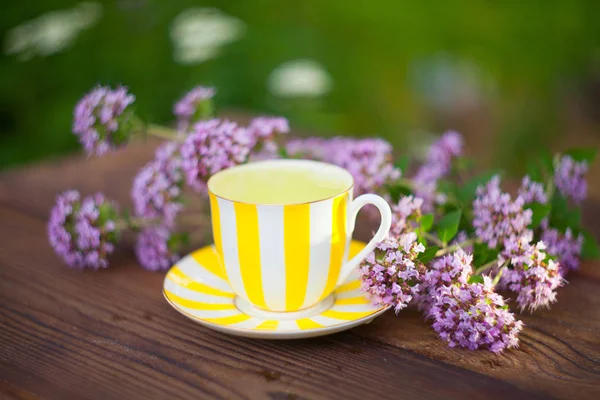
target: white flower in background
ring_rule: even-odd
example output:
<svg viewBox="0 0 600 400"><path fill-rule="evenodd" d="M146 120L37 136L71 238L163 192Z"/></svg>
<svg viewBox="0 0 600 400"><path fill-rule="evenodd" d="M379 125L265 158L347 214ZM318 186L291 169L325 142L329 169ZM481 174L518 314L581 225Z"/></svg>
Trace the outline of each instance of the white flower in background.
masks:
<svg viewBox="0 0 600 400"><path fill-rule="evenodd" d="M7 32L4 47L5 54L17 54L20 61L24 61L36 56L47 56L62 51L72 44L82 30L87 29L96 24L102 14L102 4L85 2L79 4L74 8L49 12L31 20L25 22L13 28Z"/></svg>
<svg viewBox="0 0 600 400"><path fill-rule="evenodd" d="M171 27L171 38L175 47L174 58L177 63L184 64L198 64L215 57L218 53L221 47L237 40L243 36L246 27L244 22L236 18L223 13L219 9L209 8L190 8L179 14L174 20Z"/></svg>
<svg viewBox="0 0 600 400"><path fill-rule="evenodd" d="M493 77L488 74L478 65L467 59L461 59L448 54L441 53L437 55L414 61L409 68L409 85L432 107L441 112L453 113L467 111L477 107L495 93L495 82Z"/></svg>
<svg viewBox="0 0 600 400"><path fill-rule="evenodd" d="M332 86L332 78L322 65L313 60L305 59L299 59L286 62L282 64L272 71L268 80L268 86L271 93L280 97L317 97L322 96L330 91Z"/></svg>

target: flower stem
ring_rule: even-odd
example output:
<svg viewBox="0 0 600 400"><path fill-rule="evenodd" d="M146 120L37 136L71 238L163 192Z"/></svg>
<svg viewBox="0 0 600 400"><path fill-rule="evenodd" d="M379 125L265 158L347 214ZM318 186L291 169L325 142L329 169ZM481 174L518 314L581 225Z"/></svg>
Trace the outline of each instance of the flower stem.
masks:
<svg viewBox="0 0 600 400"><path fill-rule="evenodd" d="M469 239L462 242L446 247L437 251L435 255L437 257L453 252L461 248L469 246L475 243L475 239Z"/></svg>
<svg viewBox="0 0 600 400"><path fill-rule="evenodd" d="M443 242L440 240L435 236L427 232L424 232L423 235L426 239L431 241L437 245L443 247Z"/></svg>
<svg viewBox="0 0 600 400"><path fill-rule="evenodd" d="M160 218L154 218L134 217L130 217L128 226L134 229L138 229L160 224Z"/></svg>
<svg viewBox="0 0 600 400"><path fill-rule="evenodd" d="M120 218L115 221L115 230L118 232L123 230L129 227L128 221L122 218Z"/></svg>
<svg viewBox="0 0 600 400"><path fill-rule="evenodd" d="M147 136L152 136L170 141L184 142L182 136L176 131L170 128L161 125L153 124L148 124L144 132Z"/></svg>
<svg viewBox="0 0 600 400"><path fill-rule="evenodd" d="M495 259L483 265L477 269L476 274L476 275L480 275L498 266L498 259ZM506 264L504 264L500 267L502 267Z"/></svg>
<svg viewBox="0 0 600 400"><path fill-rule="evenodd" d="M549 203L550 201L551 203L552 196L553 198L554 188L554 184L552 179L549 179L546 186L546 195Z"/></svg>
<svg viewBox="0 0 600 400"><path fill-rule="evenodd" d="M500 269L494 278L492 282L493 286L495 286L499 281L503 273L504 269L504 267Z"/></svg>

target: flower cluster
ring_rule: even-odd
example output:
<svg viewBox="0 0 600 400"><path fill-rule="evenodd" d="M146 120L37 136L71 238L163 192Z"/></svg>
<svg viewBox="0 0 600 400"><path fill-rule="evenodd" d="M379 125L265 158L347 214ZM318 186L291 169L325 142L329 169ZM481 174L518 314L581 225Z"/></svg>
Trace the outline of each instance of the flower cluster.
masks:
<svg viewBox="0 0 600 400"><path fill-rule="evenodd" d="M376 249L363 261L359 270L362 278L362 288L377 306L393 306L395 311L398 312L407 306L419 292L419 285L425 268L417 259L418 254L424 252L424 246L416 241L416 236L413 232L401 236L397 239L389 237L377 245Z"/></svg>
<svg viewBox="0 0 600 400"><path fill-rule="evenodd" d="M532 311L545 307L556 301L556 291L563 283L563 279L559 273L558 264L547 256L544 242L538 242L535 246L531 244L532 236L529 232L519 237L507 240L504 249L501 254L501 259L511 262L509 267L502 272L501 285L517 294L517 303L521 310L528 309Z"/></svg>
<svg viewBox="0 0 600 400"><path fill-rule="evenodd" d="M197 86L189 92L174 105L173 110L174 115L177 117L177 127L180 132L187 132L192 123L196 122L211 115L212 111L212 99L216 92L214 88L205 87L201 86Z"/></svg>
<svg viewBox="0 0 600 400"><path fill-rule="evenodd" d="M178 144L174 142L166 142L157 149L155 159L142 168L134 179L131 193L135 216L151 219L159 219L167 226L173 226L176 217L182 209L182 191L184 180L181 157Z"/></svg>
<svg viewBox="0 0 600 400"><path fill-rule="evenodd" d="M357 139L336 137L328 140L315 138L291 141L285 148L289 156L310 158L331 163L346 169L353 175L355 185L354 190L356 195L378 191L386 184L400 178L402 172L392 164L392 149L389 143L381 139Z"/></svg>
<svg viewBox="0 0 600 400"><path fill-rule="evenodd" d="M414 178L415 181L425 183L434 182L446 175L450 170L453 159L461 155L463 147L463 139L461 135L454 131L448 131L441 136L437 141L433 143L429 150L426 161L418 170Z"/></svg>
<svg viewBox="0 0 600 400"><path fill-rule="evenodd" d="M331 148L329 143L331 139L327 139L316 137L307 137L309 138L297 139L290 139L285 146L285 150L288 155L295 158L303 158L321 161L325 161L329 155Z"/></svg>
<svg viewBox="0 0 600 400"><path fill-rule="evenodd" d="M198 192L205 192L208 178L219 171L242 163L247 160L253 141L245 128L239 126L234 122L223 120L214 119L195 124L181 147L182 167L186 177L187 184Z"/></svg>
<svg viewBox="0 0 600 400"><path fill-rule="evenodd" d="M460 347L472 350L483 349L498 353L508 348L517 347L518 343L518 334L522 329L523 323L515 319L514 315L507 308L502 297L494 292L492 282L489 277L484 277L482 283L459 284L441 287L436 295L433 303L428 312L428 317L433 320L433 328L442 340L446 341L450 347Z"/></svg>
<svg viewBox="0 0 600 400"><path fill-rule="evenodd" d="M587 184L585 178L588 168L587 162L584 161L578 162L568 155L564 155L559 159L555 160L555 164L554 183L562 195L573 200L574 202L578 203L584 200L587 194Z"/></svg>
<svg viewBox="0 0 600 400"><path fill-rule="evenodd" d="M499 186L500 180L497 175L489 181L485 187L479 187L477 190L477 197L473 203L473 225L477 237L491 248L495 248L497 245L502 243L505 238L517 237L526 230L532 219L532 211L524 208L523 198L519 197L512 201L510 194L502 192Z"/></svg>
<svg viewBox="0 0 600 400"><path fill-rule="evenodd" d="M452 253L436 259L429 265L429 268L424 275L420 294L417 302L419 309L423 310L427 312L435 300L441 288L447 286L458 284L465 285L473 273L472 264L473 256L461 249Z"/></svg>
<svg viewBox="0 0 600 400"><path fill-rule="evenodd" d="M436 291L443 286L447 286L455 284L466 284L473 272L472 267L473 255L468 253L461 249L439 258L435 260L431 263L430 268L425 275L424 284L432 290Z"/></svg>
<svg viewBox="0 0 600 400"><path fill-rule="evenodd" d="M420 198L416 198L411 195L400 198L399 203L392 207L392 226L389 234L394 237L398 237L402 234L414 230L417 221L421 216L421 207L424 201Z"/></svg>
<svg viewBox="0 0 600 400"><path fill-rule="evenodd" d="M563 277L571 270L575 270L579 267L582 248L584 238L582 234L575 235L571 228L567 227L563 234L557 229L550 227L546 219L542 223L542 231L541 240L545 243L547 253L552 256L557 257L560 266L559 271Z"/></svg>
<svg viewBox="0 0 600 400"><path fill-rule="evenodd" d="M73 133L78 136L81 144L88 155L102 155L127 142L129 139L134 121L133 113L126 109L135 101L135 96L129 94L126 88L122 87L112 90L108 87L98 86L84 96L77 104L74 111Z"/></svg>
<svg viewBox="0 0 600 400"><path fill-rule="evenodd" d="M525 176L522 181L521 185L518 192L518 198L520 198L524 204L529 204L535 202L543 204L547 204L548 200L546 193L542 184L534 181L528 176Z"/></svg>
<svg viewBox="0 0 600 400"><path fill-rule="evenodd" d="M251 121L247 128L249 133L256 143L261 143L273 141L278 134L286 134L290 131L288 119L281 117L258 117L251 120Z"/></svg>
<svg viewBox="0 0 600 400"><path fill-rule="evenodd" d="M55 251L70 267L100 269L108 266L107 257L114 251L114 246L117 241L117 230L115 222L117 218L117 209L116 204L106 199L103 195L99 194L82 198L78 191L70 190L59 195L54 206L51 211L48 226L48 234L50 243Z"/></svg>
<svg viewBox="0 0 600 400"><path fill-rule="evenodd" d="M454 131L448 131L441 136L437 141L432 144L428 153L426 161L419 169L413 179L415 186L415 195L423 199L423 209L426 213L432 211L435 203L444 203L444 197L437 193L437 181L449 173L453 160L462 154L463 144L463 140L461 135Z"/></svg>
<svg viewBox="0 0 600 400"><path fill-rule="evenodd" d="M354 179L354 194L378 193L391 204L392 222L389 235L359 266L363 292L377 306L393 307L397 313L412 303L422 309L441 339L453 347L488 350L497 353L516 346L523 324L509 311L504 299L493 290L496 285L516 294L515 304L519 309L533 311L553 304L567 272L577 268L581 260L598 252L580 223L578 204L586 197L587 187L585 177L594 152L579 148L556 157L553 162L530 163L530 176L524 177L515 196L502 192L498 175L478 188L479 178L463 157L463 137L455 131L445 132L429 149L426 159L411 179L394 165L392 146L380 138L357 139L342 137L280 140L290 129L287 119L280 117L256 117L245 127L227 120L211 119L215 89L199 86L189 92L175 104L173 111L177 118L178 131L155 125L146 125L145 133L169 140L157 148L154 159L143 167L135 177L132 188L133 214L131 218L119 217L116 204L99 195L84 197L74 190L60 194L51 212L48 227L49 240L56 253L71 267L97 269L106 267L121 230L128 228L138 233L134 249L141 267L153 271L164 271L179 260L187 236L176 231L177 222L190 224L204 219L177 218L183 209L185 185L205 195L209 178L224 169L255 160L278 158L307 158L334 164L348 170ZM83 97L75 107L73 129L88 154L101 155L124 144L142 123L132 111L133 96L124 88L97 87ZM457 171L462 185L448 178L451 171ZM437 244L426 249L419 241Z"/></svg>
<svg viewBox="0 0 600 400"><path fill-rule="evenodd" d="M252 120L248 126L247 130L252 139L253 144L250 161L257 161L271 159L279 158L279 147L275 139L281 134L286 134L290 131L288 119L281 117L257 117Z"/></svg>
<svg viewBox="0 0 600 400"><path fill-rule="evenodd" d="M153 271L160 271L165 270L172 266L180 258L179 251L179 243L167 228L161 226L157 227L149 227L141 231L137 239L135 246L135 252L138 260L143 268Z"/></svg>

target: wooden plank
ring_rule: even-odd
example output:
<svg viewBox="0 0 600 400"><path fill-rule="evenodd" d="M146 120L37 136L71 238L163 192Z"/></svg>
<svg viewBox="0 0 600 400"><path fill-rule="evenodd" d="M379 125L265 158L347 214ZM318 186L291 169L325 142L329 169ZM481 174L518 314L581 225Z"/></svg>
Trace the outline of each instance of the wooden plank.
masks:
<svg viewBox="0 0 600 400"><path fill-rule="evenodd" d="M473 389L467 394L489 393L486 388L500 386L491 394L522 395L521 390L546 396L600 398L600 264L587 263L577 274L570 275L571 284L559 291L559 302L550 310L522 316L526 324L520 349L498 356L488 353L448 349L414 310L403 311L398 318L388 313L369 325L327 338L290 342L262 342L226 337L197 326L170 310L159 294L163 275L149 273L136 266L129 246L121 246L109 271L79 273L66 269L52 253L46 242L44 220L57 192L74 187L85 193L101 191L127 205L131 180L138 168L151 158L156 142L152 140L101 158L69 158L0 175L0 208L0 296L2 307L2 320L11 318L13 328L8 344L32 355L0 370L0 390L8 393L41 394L50 397L81 393L80 381L85 382L83 370L77 379L57 385L55 377L70 373L68 363L83 364L76 356L81 353L93 358L96 351L107 356L109 368L88 385L105 387L108 371L121 371L119 365L125 365L136 374L151 376L158 386L155 396L185 397L191 394L204 396L233 397L241 394L221 387L239 387L239 378L258 396L282 398L288 393L311 398L327 393L331 396L376 393L379 385L390 393L452 397L460 382L450 382L464 375ZM589 203L584 209L585 222L600 237L600 214L596 205ZM52 352L66 355L62 360L62 372L46 376L44 371L54 368ZM42 363L34 391L29 384L33 361ZM321 357L329 357L329 363L343 370L343 376L326 372L328 364L320 361ZM200 379L210 392L202 392L187 381L189 375ZM366 238L372 227L362 222L357 225L359 237ZM109 388L99 389L97 397L114 397ZM175 371L173 376L154 375L156 370ZM144 383L140 393L149 393L154 386ZM176 394L165 391L176 379ZM30 327L24 333L14 329L22 324ZM3 355L0 349L0 364L13 358ZM372 367L379 375L375 378L365 370ZM214 367L203 367L214 359L218 360ZM66 296L57 296L54 288L59 288ZM348 391L338 391L338 386L348 385ZM177 364L165 356L186 361ZM91 364L86 373L101 367ZM221 380L221 373L235 378ZM385 379L395 380L395 385L384 383ZM217 383L212 382L214 371L218 376ZM56 342L62 347L46 348ZM65 336L73 329L76 337ZM447 372L452 380L440 377ZM411 372L414 364L419 374ZM479 386L471 380L484 382Z"/></svg>
<svg viewBox="0 0 600 400"><path fill-rule="evenodd" d="M133 178L139 169L147 162L153 158L154 150L160 142L153 139L141 141L125 148L101 157L92 157L88 158L83 154L32 165L0 174L0 203L8 204L13 207L35 215L41 218L46 218L50 207L58 193L71 188L79 190L84 194L102 192L126 206L130 206L130 191Z"/></svg>
<svg viewBox="0 0 600 400"><path fill-rule="evenodd" d="M0 391L52 398L88 397L101 399L122 398L361 398L369 397L448 398L481 397L494 398L517 397L537 398L539 393L518 388L511 384L474 371L450 365L372 338L368 331L376 332L382 321L376 321L363 328L361 335L348 332L322 338L280 342L236 338L210 331L184 318L169 307L160 294L163 275L144 271L136 265L129 251L119 252L110 269L98 272L69 270L54 256L45 236L45 223L40 219L0 205L0 323L3 327L0 345Z"/></svg>

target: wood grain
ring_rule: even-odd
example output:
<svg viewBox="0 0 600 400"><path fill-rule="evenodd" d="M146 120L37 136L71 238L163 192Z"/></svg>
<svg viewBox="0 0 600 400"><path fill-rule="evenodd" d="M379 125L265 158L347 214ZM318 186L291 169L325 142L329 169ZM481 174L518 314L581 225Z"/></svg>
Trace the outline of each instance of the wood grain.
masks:
<svg viewBox="0 0 600 400"><path fill-rule="evenodd" d="M0 393L9 398L95 398L99 399L168 398L396 398L600 398L600 264L585 264L579 273L571 276L571 283L559 291L559 301L551 310L521 316L526 325L519 349L501 355L448 349L414 310L403 311L398 317L389 312L368 325L328 337L283 342L243 339L223 335L194 324L171 309L161 296L163 274L147 272L137 266L129 246L121 246L113 257L110 269L97 272L68 270L47 245L45 228L47 213L57 192L74 187L85 193L103 191L127 206L131 179L143 162L150 159L156 142L141 143L102 159L67 158L0 175ZM598 234L600 226L600 208L592 205L584 211L590 226ZM371 227L362 226L364 235Z"/></svg>

